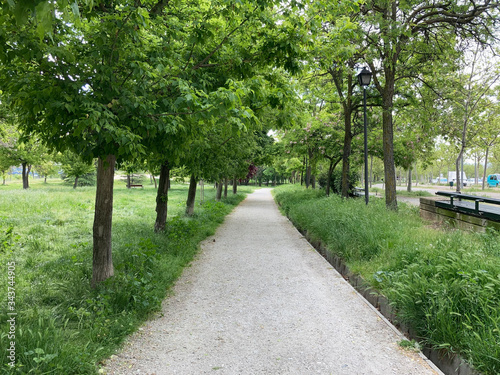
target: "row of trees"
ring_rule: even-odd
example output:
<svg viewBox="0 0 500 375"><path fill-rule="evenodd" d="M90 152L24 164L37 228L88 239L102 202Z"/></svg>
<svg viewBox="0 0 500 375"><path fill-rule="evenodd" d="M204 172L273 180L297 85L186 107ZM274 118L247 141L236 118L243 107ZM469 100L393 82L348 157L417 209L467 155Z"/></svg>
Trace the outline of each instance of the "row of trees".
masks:
<svg viewBox="0 0 500 375"><path fill-rule="evenodd" d="M293 118L294 106L289 103L297 96L287 76L300 70L301 51L296 48L308 32L298 28L301 18L298 3L282 5L268 1L227 2L202 0L173 2L161 0L71 1L14 1L2 5L0 15L2 104L8 104L17 126L28 139L39 140L51 151L71 151L88 162L97 158L97 185L93 234L93 286L113 275L111 236L114 172L116 164L142 161L159 177L154 228L158 232L164 230L167 216L169 171L176 166L183 166L190 172L192 182L205 175L219 181L248 172L248 160L253 147L268 126L279 126Z"/></svg>
<svg viewBox="0 0 500 375"><path fill-rule="evenodd" d="M26 137L13 125L9 124L8 120L4 120L0 122L0 173L3 179L3 184L5 185L7 173L14 167L21 167L21 173L24 189L29 189L29 176L30 172L35 173L45 178L61 173L62 177L72 182L75 189L78 186L80 178L92 173L95 169L93 163L84 161L77 155L68 150L63 153L51 153L43 143L38 138L32 137Z"/></svg>
<svg viewBox="0 0 500 375"><path fill-rule="evenodd" d="M372 0L351 9L343 9L344 17L334 16L330 9L322 10L322 27L317 32L310 50L309 69L300 82L303 101L303 115L295 132L287 130L280 135L285 145L295 145L287 153L299 159L307 170L306 185L314 185L314 179L310 181L311 172L321 167L329 172L338 164L342 166L342 195L346 197L351 193L352 182L350 170L361 164L362 136L362 95L356 79L356 72L363 66L368 66L373 73L373 83L368 89L369 125L369 155L383 160L386 203L389 208L396 209L396 166L410 172L418 163L423 170L443 157L434 150L437 140L448 147L448 152L453 154L457 176L465 151L482 150L486 154L499 136L498 124L499 98L496 89L500 74L498 60L493 57L495 50L495 34L498 30L499 2L417 1L398 2Z"/></svg>
<svg viewBox="0 0 500 375"><path fill-rule="evenodd" d="M351 164L358 162L357 145L360 105L355 79L356 68L369 65L374 75L369 95L373 142L370 153L383 159L387 207L397 209L395 165L411 168L415 160L429 155L437 123L447 123L450 113L462 120L461 154L467 146L471 113L479 108L479 101L468 102L461 113L452 105L459 89L451 90L450 77L456 77L465 41L473 40L481 46L493 39L498 16L498 1L417 1L371 0L360 3L346 0L313 2L256 0L233 2L222 0L169 1L165 0L11 0L0 7L0 46L2 105L8 105L8 112L25 138L41 143L51 151L75 153L88 162L97 158L97 187L94 225L93 286L113 274L111 241L114 171L116 164L144 162L153 175L159 175L154 229L161 232L166 225L169 173L173 167L184 166L194 183L202 176L221 182L248 173L249 162L267 166L262 173L285 168L295 177L303 164L306 186L315 185L314 172L322 160L326 160L330 176L337 165L342 165L341 194L348 197L352 181ZM269 154L277 157L274 166L258 148L270 140L264 136L271 127L284 142ZM478 97L486 100L491 96L486 87ZM480 86L471 77L469 88ZM465 69L461 77L472 76Z"/></svg>

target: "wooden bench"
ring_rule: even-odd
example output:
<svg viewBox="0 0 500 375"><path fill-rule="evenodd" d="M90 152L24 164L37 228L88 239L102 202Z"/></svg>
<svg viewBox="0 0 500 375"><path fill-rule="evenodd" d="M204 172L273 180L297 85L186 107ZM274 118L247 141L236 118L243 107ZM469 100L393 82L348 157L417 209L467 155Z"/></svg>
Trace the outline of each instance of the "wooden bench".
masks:
<svg viewBox="0 0 500 375"><path fill-rule="evenodd" d="M137 188L135 187L139 188L143 188L143 185L141 184L130 184L129 187L132 188Z"/></svg>

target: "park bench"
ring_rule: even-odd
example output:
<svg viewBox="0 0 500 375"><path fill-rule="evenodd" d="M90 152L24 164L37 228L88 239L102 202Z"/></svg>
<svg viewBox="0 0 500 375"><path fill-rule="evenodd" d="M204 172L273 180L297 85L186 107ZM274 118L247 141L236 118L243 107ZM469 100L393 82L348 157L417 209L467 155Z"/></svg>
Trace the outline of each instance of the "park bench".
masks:
<svg viewBox="0 0 500 375"><path fill-rule="evenodd" d="M365 196L365 192L364 188L354 187L353 190L353 195L356 197L363 197Z"/></svg>
<svg viewBox="0 0 500 375"><path fill-rule="evenodd" d="M143 185L141 184L130 184L129 187L131 188L135 188L135 187L139 188L143 188Z"/></svg>
<svg viewBox="0 0 500 375"><path fill-rule="evenodd" d="M434 194L449 198L449 201L436 201L436 206L450 210L455 211L474 216L486 218L498 222L500 221L500 199L481 197L454 192L439 191Z"/></svg>

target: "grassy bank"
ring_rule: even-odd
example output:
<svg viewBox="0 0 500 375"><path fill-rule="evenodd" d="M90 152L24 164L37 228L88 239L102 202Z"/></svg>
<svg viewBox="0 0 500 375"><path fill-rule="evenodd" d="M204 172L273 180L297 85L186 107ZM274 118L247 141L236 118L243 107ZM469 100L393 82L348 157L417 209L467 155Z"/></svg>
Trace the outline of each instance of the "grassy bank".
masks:
<svg viewBox="0 0 500 375"><path fill-rule="evenodd" d="M169 194L169 212L168 231L163 234L153 234L156 190L148 184L142 189L126 189L123 183L116 183L113 220L113 260L116 274L96 290L90 290L92 255L92 228L95 188L81 188L75 189L52 181L48 184L36 183L27 192L13 184L0 188L0 256L1 262L0 283L1 296L7 296L9 262L15 262L15 340L8 338L10 326L7 320L8 307L7 299L3 299L0 308L0 348L7 349L14 340L17 369L9 369L7 355L4 349L0 361L1 373L36 374L91 374L97 372L97 363L111 354L115 348L153 312L159 309L168 289L197 252L199 242L213 233L224 218L243 198L244 194L230 195L227 200L218 203L214 201L215 190L208 186L205 190L205 204L196 206L196 215L191 219L183 216L188 185L174 185ZM250 192L250 188L241 187L239 191Z"/></svg>
<svg viewBox="0 0 500 375"><path fill-rule="evenodd" d="M307 231L315 239L319 239L327 245L328 250L342 257L352 270L360 274L372 285L388 297L397 310L399 319L410 325L428 345L461 354L473 366L485 374L492 375L500 374L500 243L498 233L479 234L456 231L447 232L433 229L423 223L419 217L418 208L400 204L399 212L390 212L386 210L383 200L372 200L367 208L362 200L343 200L336 196L326 198L322 192L286 186L275 189L275 198L296 226Z"/></svg>

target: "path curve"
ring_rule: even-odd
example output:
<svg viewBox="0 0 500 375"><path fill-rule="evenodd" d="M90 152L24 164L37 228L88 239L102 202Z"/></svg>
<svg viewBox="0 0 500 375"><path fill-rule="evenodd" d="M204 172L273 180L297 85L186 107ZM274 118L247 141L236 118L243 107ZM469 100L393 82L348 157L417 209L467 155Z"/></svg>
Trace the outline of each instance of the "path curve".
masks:
<svg viewBox="0 0 500 375"><path fill-rule="evenodd" d="M105 369L106 374L184 374L188 375L209 374L288 374L383 375L396 374L413 375L442 374L419 354L403 350L397 345L402 336L352 288L309 244L287 219L281 215L272 198L270 189L261 189L248 196L226 219L215 235L204 242L200 254L175 285L174 294L165 301L161 315L150 321L129 339L122 351L107 361Z"/></svg>

